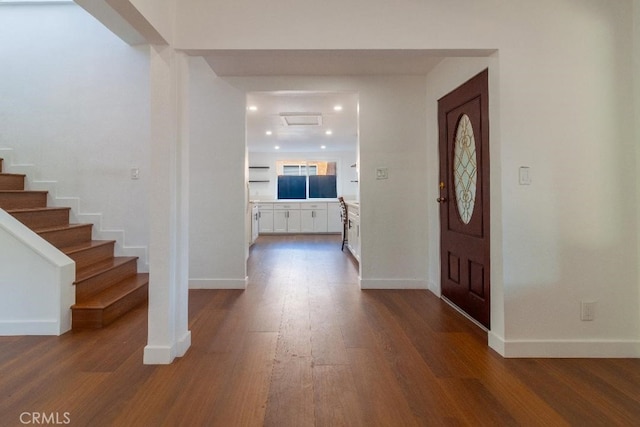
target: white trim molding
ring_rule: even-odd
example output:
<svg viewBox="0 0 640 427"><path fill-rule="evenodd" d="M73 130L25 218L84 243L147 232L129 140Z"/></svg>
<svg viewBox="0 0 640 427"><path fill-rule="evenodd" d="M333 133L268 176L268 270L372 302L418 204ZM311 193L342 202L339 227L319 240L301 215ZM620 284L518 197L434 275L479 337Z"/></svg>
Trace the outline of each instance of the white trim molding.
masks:
<svg viewBox="0 0 640 427"><path fill-rule="evenodd" d="M237 289L246 290L248 283L248 276L243 279L221 279L205 278L189 279L189 289Z"/></svg>
<svg viewBox="0 0 640 427"><path fill-rule="evenodd" d="M428 284L426 280L412 279L364 279L360 278L360 289L421 289L428 290Z"/></svg>
<svg viewBox="0 0 640 427"><path fill-rule="evenodd" d="M640 340L516 340L506 340L490 331L488 335L489 346L505 358L640 358Z"/></svg>

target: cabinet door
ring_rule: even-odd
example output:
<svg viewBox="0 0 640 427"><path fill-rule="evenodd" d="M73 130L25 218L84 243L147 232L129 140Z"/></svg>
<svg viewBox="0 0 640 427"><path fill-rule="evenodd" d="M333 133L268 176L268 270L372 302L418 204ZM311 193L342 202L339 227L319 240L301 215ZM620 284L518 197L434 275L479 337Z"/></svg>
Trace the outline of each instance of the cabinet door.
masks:
<svg viewBox="0 0 640 427"><path fill-rule="evenodd" d="M316 210L312 211L313 213L313 232L322 233L326 233L328 229L327 228L327 217L328 213L327 210L321 209L323 210Z"/></svg>
<svg viewBox="0 0 640 427"><path fill-rule="evenodd" d="M359 216L353 213L349 213L348 218L348 246L353 255L359 260L360 246L360 230Z"/></svg>
<svg viewBox="0 0 640 427"><path fill-rule="evenodd" d="M299 233L301 230L301 215L300 210L287 210L288 215L287 220L287 232L294 233Z"/></svg>
<svg viewBox="0 0 640 427"><path fill-rule="evenodd" d="M273 210L273 232L280 233L287 233L287 217L288 211L284 210Z"/></svg>
<svg viewBox="0 0 640 427"><path fill-rule="evenodd" d="M259 212L257 208L254 208L252 211L251 232L252 232L251 239L251 243L255 242L258 236L259 232Z"/></svg>
<svg viewBox="0 0 640 427"><path fill-rule="evenodd" d="M300 210L301 222L301 231L304 233L310 233L314 232L314 210Z"/></svg>
<svg viewBox="0 0 640 427"><path fill-rule="evenodd" d="M259 225L259 233L269 233L273 232L274 224L274 218L272 210L267 210L265 211L259 211L258 219Z"/></svg>
<svg viewBox="0 0 640 427"><path fill-rule="evenodd" d="M327 232L332 233L342 233L342 228L341 209L339 203L328 203L327 218Z"/></svg>

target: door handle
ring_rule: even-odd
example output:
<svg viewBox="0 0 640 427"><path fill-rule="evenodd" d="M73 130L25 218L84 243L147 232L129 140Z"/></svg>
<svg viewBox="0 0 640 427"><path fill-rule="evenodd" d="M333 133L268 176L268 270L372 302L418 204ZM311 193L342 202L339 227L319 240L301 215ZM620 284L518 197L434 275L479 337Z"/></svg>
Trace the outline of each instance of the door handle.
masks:
<svg viewBox="0 0 640 427"><path fill-rule="evenodd" d="M447 201L446 197L439 197L438 199L437 197L437 202L443 204L441 203L445 203Z"/></svg>

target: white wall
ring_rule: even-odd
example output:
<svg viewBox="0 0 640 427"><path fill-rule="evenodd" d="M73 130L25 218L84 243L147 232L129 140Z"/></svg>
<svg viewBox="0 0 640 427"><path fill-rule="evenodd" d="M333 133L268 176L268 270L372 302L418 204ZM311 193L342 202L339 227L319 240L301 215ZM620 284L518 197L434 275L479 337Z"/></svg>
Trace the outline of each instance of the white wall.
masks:
<svg viewBox="0 0 640 427"><path fill-rule="evenodd" d="M267 183L250 183L250 200L273 200L277 198L277 177L276 162L280 160L314 160L337 161L337 184L338 196L343 196L347 200L355 200L357 197L357 183L351 182L357 179L356 167L350 167L355 164L357 158L356 151L348 152L304 152L300 153L292 152L282 152L278 151L273 153L263 152L248 152L248 160L250 166L270 166L270 170L265 170L249 171L250 179L253 175L257 179L267 179L271 181Z"/></svg>
<svg viewBox="0 0 640 427"><path fill-rule="evenodd" d="M247 206L247 196L245 184L245 118L246 98L245 93L232 87L214 74L202 58L191 58L189 62L190 76L189 106L190 146L190 268L189 275L191 288L244 288L246 281L246 266L245 217Z"/></svg>
<svg viewBox="0 0 640 427"><path fill-rule="evenodd" d="M640 0L634 0L633 7L633 17L634 29L632 38L633 44L634 72L633 70L635 93L634 99L635 103L635 130L636 152L636 170L640 169L640 80ZM640 185L638 185L636 194L637 206L636 211L637 225L636 227L638 240L637 253L638 254L637 265L640 265ZM638 293L638 304L640 307L640 290ZM640 289L640 273L638 279L638 286Z"/></svg>
<svg viewBox="0 0 640 427"><path fill-rule="evenodd" d="M149 118L149 82L148 47L129 47L98 23L81 8L73 4L53 5L0 5L0 56L3 60L0 69L0 146L14 147L13 162L36 164L39 175L27 177L31 181L38 179L59 181L56 187L57 197L80 197L80 208L83 213L103 213L101 228L109 230L125 230L125 241L118 244L129 246L148 246ZM140 168L140 180L130 180L130 168Z"/></svg>
<svg viewBox="0 0 640 427"><path fill-rule="evenodd" d="M75 302L75 289L73 283L75 279L75 262L0 208L0 336L9 335L60 335L71 329L71 307Z"/></svg>

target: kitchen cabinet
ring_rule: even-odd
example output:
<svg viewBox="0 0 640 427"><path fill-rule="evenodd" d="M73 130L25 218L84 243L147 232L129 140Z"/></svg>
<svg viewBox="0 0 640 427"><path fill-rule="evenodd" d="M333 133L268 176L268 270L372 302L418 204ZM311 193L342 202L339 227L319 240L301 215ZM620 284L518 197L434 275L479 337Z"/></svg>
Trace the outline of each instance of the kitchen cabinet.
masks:
<svg viewBox="0 0 640 427"><path fill-rule="evenodd" d="M250 244L254 244L259 234L259 209L257 205L251 203L251 233Z"/></svg>
<svg viewBox="0 0 640 427"><path fill-rule="evenodd" d="M355 204L349 203L347 207L348 211L348 218L347 231L348 241L347 245L350 251L357 260L360 261L360 224L359 205Z"/></svg>
<svg viewBox="0 0 640 427"><path fill-rule="evenodd" d="M293 233L301 231L301 222L300 207L298 203L286 204L276 203L273 207L273 233Z"/></svg>
<svg viewBox="0 0 640 427"><path fill-rule="evenodd" d="M306 203L301 205L300 211L301 219L301 231L304 233L327 233L327 203Z"/></svg>
<svg viewBox="0 0 640 427"><path fill-rule="evenodd" d="M273 207L273 203L258 203L256 205L258 209L258 220L259 224L258 228L260 233L272 233L273 231L274 224Z"/></svg>
<svg viewBox="0 0 640 427"><path fill-rule="evenodd" d="M275 201L273 202L255 202L258 208L259 228L259 233L341 233L342 229L342 224L340 216L340 207L338 202L313 202L309 201L291 202Z"/></svg>
<svg viewBox="0 0 640 427"><path fill-rule="evenodd" d="M329 202L327 205L327 233L342 233L343 228L341 214L341 208L339 203Z"/></svg>

